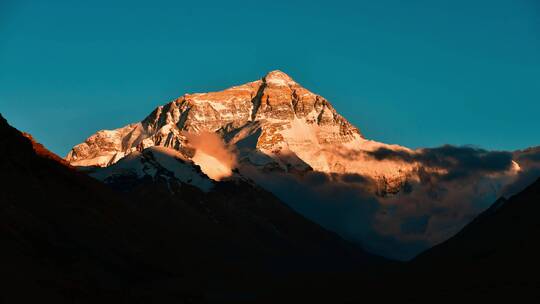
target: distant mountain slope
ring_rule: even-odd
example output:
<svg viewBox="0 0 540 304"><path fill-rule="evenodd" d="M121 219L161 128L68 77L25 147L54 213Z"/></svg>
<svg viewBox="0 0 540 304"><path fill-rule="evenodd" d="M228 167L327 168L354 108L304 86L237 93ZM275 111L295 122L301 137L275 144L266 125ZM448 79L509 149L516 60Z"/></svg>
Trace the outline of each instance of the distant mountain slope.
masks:
<svg viewBox="0 0 540 304"><path fill-rule="evenodd" d="M487 264L507 263L511 261L518 263L528 258L536 258L540 252L537 242L540 237L540 223L538 216L540 209L540 180L538 180L524 190L508 199L501 198L453 237L446 241L421 254L414 261L418 263L435 263L443 260L447 263L458 263L473 264L477 267Z"/></svg>
<svg viewBox="0 0 540 304"><path fill-rule="evenodd" d="M241 179L216 183L208 179L193 165L169 155L160 155L161 161L176 162L192 176L186 180L184 175L170 175L176 168L168 164L167 172L154 167L153 175L122 174L149 164L148 170L157 163L148 163L148 154L155 158L160 149L150 149L134 155L133 163L119 171L113 169L123 163L99 170L109 170L108 187L71 167L31 139L10 126L0 118L0 235L2 270L2 299L9 303L34 301L45 299L60 302L124 301L128 299L162 301L170 300L195 302L219 292L220 287L232 295L267 291L264 286L288 271L319 271L333 269L362 269L369 265L383 263L383 259L368 254L292 211L271 194ZM200 180L192 185L195 177Z"/></svg>
<svg viewBox="0 0 540 304"><path fill-rule="evenodd" d="M538 299L540 288L540 278L538 278L540 249L537 242L540 238L540 223L538 216L540 209L540 178L524 190L508 199L501 198L450 239L426 251L418 256L411 262L407 276L414 276L417 285L425 284L427 290L431 287L431 293L439 293L453 291L452 297L469 295L474 297L497 298L504 296L515 299L532 296Z"/></svg>
<svg viewBox="0 0 540 304"><path fill-rule="evenodd" d="M536 242L540 237L540 223L538 216L540 209L540 180L538 180L521 192L507 199L501 198L453 237L446 241L421 254L415 259L415 263L427 263L434 262L475 264L475 268L486 264L496 264L513 260L517 263L524 258L537 256L540 252Z"/></svg>

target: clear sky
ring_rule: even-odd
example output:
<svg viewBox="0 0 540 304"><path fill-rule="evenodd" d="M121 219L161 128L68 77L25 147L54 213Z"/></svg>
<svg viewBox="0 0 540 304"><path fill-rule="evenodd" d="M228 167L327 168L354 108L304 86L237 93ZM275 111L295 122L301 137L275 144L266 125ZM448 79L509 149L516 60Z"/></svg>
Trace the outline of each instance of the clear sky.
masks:
<svg viewBox="0 0 540 304"><path fill-rule="evenodd" d="M70 148L99 129L114 128L143 119L155 107L185 93L211 91L258 79L270 70L281 69L307 88L329 99L339 112L371 139L414 147L435 146L443 144L471 144L490 149L515 149L540 144L540 0L435 1L314 1L110 1L0 0L0 112L17 128L31 133L54 152L64 156Z"/></svg>

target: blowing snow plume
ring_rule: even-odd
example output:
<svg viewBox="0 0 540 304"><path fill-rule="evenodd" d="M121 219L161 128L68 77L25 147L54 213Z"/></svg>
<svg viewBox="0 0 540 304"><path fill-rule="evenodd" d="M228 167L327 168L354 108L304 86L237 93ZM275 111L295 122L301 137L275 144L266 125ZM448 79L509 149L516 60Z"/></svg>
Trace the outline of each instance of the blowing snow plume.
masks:
<svg viewBox="0 0 540 304"><path fill-rule="evenodd" d="M199 165L204 173L212 179L218 181L224 178L232 175L232 170L236 164L236 155L223 141L217 134L210 132L205 132L195 133L189 132L184 134L188 140L189 144L195 151L195 153L192 159L195 164Z"/></svg>

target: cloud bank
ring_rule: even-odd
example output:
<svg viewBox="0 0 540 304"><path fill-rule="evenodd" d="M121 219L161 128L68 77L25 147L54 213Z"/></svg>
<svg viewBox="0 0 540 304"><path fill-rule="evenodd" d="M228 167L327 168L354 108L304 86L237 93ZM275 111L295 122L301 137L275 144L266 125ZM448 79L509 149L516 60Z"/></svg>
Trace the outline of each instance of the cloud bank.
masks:
<svg viewBox="0 0 540 304"><path fill-rule="evenodd" d="M467 146L462 147L447 145L439 147L414 150L393 150L382 147L373 151L338 151L342 157L354 161L397 161L411 164L412 172L400 192L394 195L376 195L381 183L369 177L356 174L328 174L314 171L302 172L286 172L280 169L262 170L244 162L238 163L235 148L224 143L219 135L207 132L186 135L190 146L195 150L194 161L212 179L219 180L231 175L233 168L239 168L240 172L271 192L300 213L327 228L341 234L344 238L358 242L368 251L395 259L407 260L424 250L449 238L500 197L511 195L521 190L540 176L540 147L515 152L493 151Z"/></svg>
<svg viewBox="0 0 540 304"><path fill-rule="evenodd" d="M398 160L415 164L416 170L404 189L397 194L384 197L374 195L374 189L377 189L377 181L365 176L353 174L327 174L319 172L308 172L304 174L292 174L278 171L261 173L258 169L241 166L241 172L252 178L259 184L276 195L299 212L327 228L337 232L347 239L356 241L369 251L389 257L404 260L409 259L424 250L452 236L477 215L488 207L500 196L508 195L512 189L523 189L526 183L540 176L540 150L523 152L519 154L501 151L491 151L467 146L461 147L446 145L441 147L407 151L396 151L383 148L368 152L363 156L379 160ZM520 169L512 159L523 162Z"/></svg>

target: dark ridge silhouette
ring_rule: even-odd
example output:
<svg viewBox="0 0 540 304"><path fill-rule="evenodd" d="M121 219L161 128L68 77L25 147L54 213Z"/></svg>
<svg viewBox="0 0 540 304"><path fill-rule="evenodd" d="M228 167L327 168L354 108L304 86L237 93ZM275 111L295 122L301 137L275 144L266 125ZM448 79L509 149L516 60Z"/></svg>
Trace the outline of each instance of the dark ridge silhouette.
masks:
<svg viewBox="0 0 540 304"><path fill-rule="evenodd" d="M501 198L462 229L458 234L446 241L421 254L414 259L413 263L420 265L438 262L443 260L447 263L472 264L479 266L492 263L498 263L516 258L515 263L508 270L514 269L521 272L528 269L519 269L515 267L527 258L536 256L539 251L535 241L540 235L540 221L538 221L538 213L540 209L540 178L538 180L519 193L507 199ZM523 257L521 260L516 257ZM502 263L499 267L505 266Z"/></svg>
<svg viewBox="0 0 540 304"><path fill-rule="evenodd" d="M501 198L462 229L458 234L446 241L421 254L414 259L413 263L419 265L444 262L450 268L459 271L474 264L478 268L486 266L498 265L498 271L506 271L523 274L531 270L530 267L520 268L525 263L535 260L539 252L539 248L536 243L540 236L540 223L538 216L540 209L540 178L519 193L507 199ZM458 264L463 266L457 269L452 264ZM505 262L513 261L512 265Z"/></svg>
<svg viewBox="0 0 540 304"><path fill-rule="evenodd" d="M247 182L221 182L212 192L205 194L197 188L182 184L171 185L160 180L120 180L107 186L70 166L30 137L12 128L0 115L0 232L2 280L0 302L25 303L44 300L60 303L128 302L181 302L232 301L268 299L276 296L281 299L291 290L282 282L298 282L309 277L324 277L328 273L369 273L373 267L386 266L387 260L369 254L294 212L271 194Z"/></svg>
<svg viewBox="0 0 540 304"><path fill-rule="evenodd" d="M498 200L489 208L478 216L452 238L422 253L409 263L407 275L415 277L417 285L424 286L433 293L448 294L453 298L464 297L490 299L501 299L506 298L514 300L529 297L538 299L540 287L538 256L540 252L538 244L540 237L540 223L538 216L540 209L540 178L524 190L508 199L502 198Z"/></svg>
<svg viewBox="0 0 540 304"><path fill-rule="evenodd" d="M11 303L29 303L44 300L55 302L93 302L106 299L111 301L129 298L132 291L144 297L144 290L138 290L136 286L147 284L149 280L159 280L173 277L183 280L184 268L180 259L158 249L166 241L145 217L120 196L97 181L79 172L26 135L9 126L4 118L0 116L0 197L0 234L2 270L2 280L0 302ZM187 281L178 292L180 298L200 297L193 284Z"/></svg>
<svg viewBox="0 0 540 304"><path fill-rule="evenodd" d="M384 301L417 302L459 300L501 300L538 299L540 289L538 259L540 179L509 199L501 198L453 237L421 254L409 263L391 262L367 253L307 220L284 205L270 193L246 181L227 181L218 183L213 191L205 193L193 186L161 179L118 177L105 185L72 167L31 138L13 128L0 116L0 244L1 278L0 303L28 303L44 301L58 303L128 302L133 303L198 303L202 302L237 303L315 302L334 303L359 303L373 300Z"/></svg>

